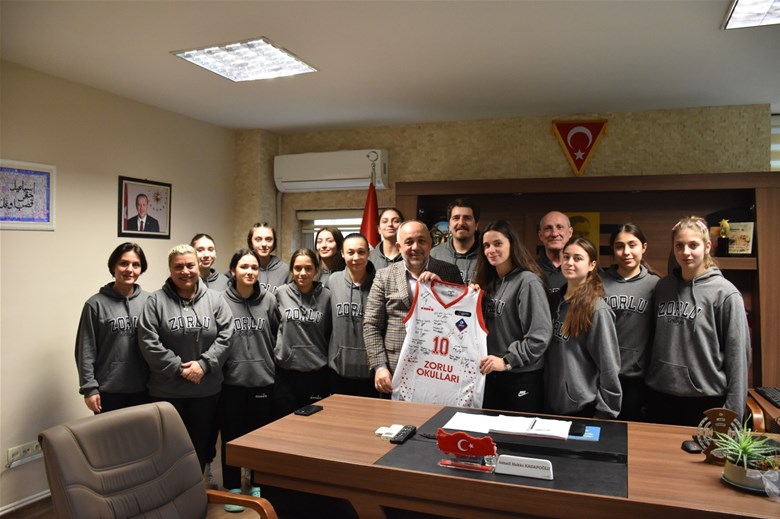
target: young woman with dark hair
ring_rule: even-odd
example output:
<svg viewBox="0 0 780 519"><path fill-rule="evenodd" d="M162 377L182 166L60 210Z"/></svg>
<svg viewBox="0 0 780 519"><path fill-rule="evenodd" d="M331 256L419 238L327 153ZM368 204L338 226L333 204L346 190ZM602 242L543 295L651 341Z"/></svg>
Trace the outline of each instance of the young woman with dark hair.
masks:
<svg viewBox="0 0 780 519"><path fill-rule="evenodd" d="M148 402L147 390L148 368L140 353L137 342L137 322L149 294L137 284L138 279L147 269L147 262L143 250L136 243L124 242L114 249L107 262L108 270L115 280L100 288L99 292L88 299L84 305L77 333L75 353L80 385L79 392L83 395L85 404L95 414Z"/></svg>
<svg viewBox="0 0 780 519"><path fill-rule="evenodd" d="M268 222L257 222L250 229L247 236L247 244L248 248L257 251L260 260L259 283L273 293L276 294L278 287L284 285L290 281L290 275L287 267L289 266L272 253L276 250L278 244L275 230Z"/></svg>
<svg viewBox="0 0 780 519"><path fill-rule="evenodd" d="M373 264L368 260L369 248L367 240L362 234L352 233L345 238L340 253L346 263L346 269L332 274L326 284L331 293L331 307L333 327L329 345L328 364L332 371L331 382L331 392L358 396L379 397L374 384L374 379L369 367L363 336L363 324L364 310L376 271Z"/></svg>
<svg viewBox="0 0 780 519"><path fill-rule="evenodd" d="M276 415L281 417L305 405L315 402L329 395L328 350L332 327L330 293L316 278L318 271L318 258L315 252L309 249L298 249L291 255L290 271L293 281L278 288L276 296L280 319L275 350L275 360L277 365L275 391Z"/></svg>
<svg viewBox="0 0 780 519"><path fill-rule="evenodd" d="M548 305L547 292L541 272L534 259L521 242L517 233L507 221L500 220L487 224L481 235L482 254L478 257L476 276L477 283L485 292L486 308L484 314L488 330L487 343L488 356L480 360L480 372L486 375L485 394L482 406L486 408L539 413L544 409L544 381L543 377L544 355L552 334L552 323Z"/></svg>
<svg viewBox="0 0 780 519"><path fill-rule="evenodd" d="M274 350L279 324L279 317L275 296L258 282L260 260L255 250L243 249L234 254L230 262L231 282L223 296L233 314L233 334L229 351L223 370L224 378L219 405L219 413L222 445L222 464L223 486L234 493L241 493L241 469L226 464L226 443L273 421L273 397L275 377ZM249 494L259 496L259 487L250 486ZM241 511L234 505L224 505L227 511Z"/></svg>
<svg viewBox="0 0 780 519"><path fill-rule="evenodd" d="M228 286L228 277L221 273L217 272L214 266L216 262L216 246L212 237L205 233L197 233L191 240L190 245L195 249L198 258L200 275L206 286L211 289L219 291L224 291Z"/></svg>
<svg viewBox="0 0 780 519"><path fill-rule="evenodd" d="M602 279L604 284L605 300L617 317L615 323L620 351L621 364L620 379L623 396L619 419L630 421L645 421L647 410L647 390L644 379L652 343L654 322L652 299L654 289L659 279L650 269L644 258L647 250L647 241L641 229L632 223L625 223L613 232L610 238L615 263L603 273Z"/></svg>
<svg viewBox="0 0 780 519"><path fill-rule="evenodd" d="M326 226L319 229L315 237L315 244L319 259L319 282L325 284L332 273L345 270L345 262L341 254L344 238L339 228Z"/></svg>
<svg viewBox="0 0 780 519"><path fill-rule="evenodd" d="M558 294L553 313L553 337L547 351L545 366L545 396L548 409L555 414L599 418L616 418L621 410L622 393L619 379L620 357L613 312L605 302L603 284L597 269L597 257L595 248L586 238L571 238L564 247L561 268L566 281Z"/></svg>
<svg viewBox="0 0 780 519"><path fill-rule="evenodd" d="M404 220L402 213L396 207L390 207L382 210L379 215L378 225L378 229L381 239L378 245L369 252L369 259L377 270L387 267L402 260L400 249L397 245L397 232L401 224Z"/></svg>

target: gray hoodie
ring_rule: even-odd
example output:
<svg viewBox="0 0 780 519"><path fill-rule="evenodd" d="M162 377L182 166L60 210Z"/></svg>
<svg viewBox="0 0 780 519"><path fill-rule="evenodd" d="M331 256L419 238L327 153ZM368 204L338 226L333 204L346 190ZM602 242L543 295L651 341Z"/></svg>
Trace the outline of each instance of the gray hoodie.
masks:
<svg viewBox="0 0 780 519"><path fill-rule="evenodd" d="M275 358L277 365L284 369L305 372L319 370L327 364L328 356L328 345L332 327L330 299L330 291L316 280L313 289L305 295L300 292L294 282L279 287L276 295L280 318L275 351Z"/></svg>
<svg viewBox="0 0 780 519"><path fill-rule="evenodd" d="M562 297L553 318L554 325L553 336L547 351L545 366L545 399L549 408L555 413L565 415L579 412L587 406L595 403L595 418L616 418L620 412L622 400L622 388L618 377L620 366L619 348L614 323L614 314L602 299L597 300L590 328L583 334L576 336L565 335L562 330L571 303ZM560 293L565 294L567 285L563 285Z"/></svg>
<svg viewBox="0 0 780 519"><path fill-rule="evenodd" d="M506 359L512 367L512 372L526 372L542 369L544 365L544 355L552 335L552 322L548 305L547 292L540 278L532 272L519 269L515 269L500 280L493 296L487 303L485 318L489 333L487 337L488 354Z"/></svg>
<svg viewBox="0 0 780 519"><path fill-rule="evenodd" d="M201 277L201 280L205 282L206 287L213 290L222 291L226 290L229 284L229 280L230 278L226 275L218 272L212 268L209 274L206 278Z"/></svg>
<svg viewBox="0 0 780 519"><path fill-rule="evenodd" d="M327 282L330 276L331 276L337 272L343 271L345 267L339 267L338 270L331 270L327 268L324 264L320 264L319 272L317 280L322 284L327 286Z"/></svg>
<svg viewBox="0 0 780 519"><path fill-rule="evenodd" d="M148 377L148 368L138 348L137 333L137 322L146 301L150 294L144 291L136 283L132 295L126 298L114 290L112 282L100 288L99 292L86 301L83 308L76 339L75 355L79 375L80 393L86 397L102 392L117 393L139 393L145 391Z"/></svg>
<svg viewBox="0 0 780 519"><path fill-rule="evenodd" d="M474 280L476 269L478 256L481 252L481 240L479 230L475 235L475 242L469 251L463 254L456 252L453 245L453 239L451 236L446 242L431 248L430 257L453 264L457 267L461 274L462 281L465 285Z"/></svg>
<svg viewBox="0 0 780 519"><path fill-rule="evenodd" d="M682 397L723 396L724 406L742 416L747 396L747 373L750 357L750 339L744 303L739 290L725 278L717 267L712 267L690 282L681 279L679 268L671 275L660 280L656 286L654 298L655 333L650 363L646 378L647 384L656 391Z"/></svg>
<svg viewBox="0 0 780 519"><path fill-rule="evenodd" d="M286 284L291 281L291 277L288 264L282 261L277 256L271 256L268 265L259 269L258 278L260 285L274 294L277 293L278 288Z"/></svg>
<svg viewBox="0 0 780 519"><path fill-rule="evenodd" d="M644 377L648 361L649 351L648 345L652 344L654 322L652 299L654 289L659 280L658 276L649 272L646 267L640 265L640 273L633 278L625 279L618 273L617 267L613 265L601 275L605 290L605 301L613 311L616 317L615 324L620 349L621 367L619 375L630 378Z"/></svg>
<svg viewBox="0 0 780 519"><path fill-rule="evenodd" d="M165 398L188 398L212 396L220 392L223 378L222 367L227 356L233 331L231 312L221 293L206 288L204 283L199 283L196 293L191 302L185 302L178 295L172 281L169 277L162 289L155 291L148 299L139 320L138 339L143 356L150 368L149 391L151 396ZM197 361L205 373L198 385L180 377L182 364L189 361Z"/></svg>
<svg viewBox="0 0 780 519"><path fill-rule="evenodd" d="M223 370L224 376L224 384L252 388L263 387L273 384L275 379L274 349L279 325L279 315L275 296L256 281L253 294L246 300L235 290L235 280L222 294L232 312L233 334L229 351Z"/></svg>
<svg viewBox="0 0 780 519"><path fill-rule="evenodd" d="M369 256L369 260L374 266L376 270L382 269L402 260L401 254L399 253L393 258L388 258L384 253L383 247L384 241L383 239L375 248L371 249Z"/></svg>
<svg viewBox="0 0 780 519"><path fill-rule="evenodd" d="M355 285L352 281L347 270L334 273L330 276L326 285L331 292L331 308L333 324L333 328L329 343L328 366L341 376L349 378L370 378L370 371L363 336L363 322L364 310L373 281L375 273L375 267L370 261L367 266L366 277L360 285Z"/></svg>

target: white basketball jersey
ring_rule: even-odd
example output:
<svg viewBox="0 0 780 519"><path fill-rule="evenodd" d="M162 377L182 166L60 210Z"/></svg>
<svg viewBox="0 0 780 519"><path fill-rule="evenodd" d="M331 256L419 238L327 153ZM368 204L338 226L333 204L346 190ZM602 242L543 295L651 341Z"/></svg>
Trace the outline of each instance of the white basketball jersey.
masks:
<svg viewBox="0 0 780 519"><path fill-rule="evenodd" d="M417 283L413 303L405 319L406 335L394 375L392 398L396 400L423 402L466 407L481 407L484 393L485 377L479 371L479 360L487 355L487 332L481 309L482 290L470 290L466 285L453 284L441 281L433 281L429 283Z"/></svg>

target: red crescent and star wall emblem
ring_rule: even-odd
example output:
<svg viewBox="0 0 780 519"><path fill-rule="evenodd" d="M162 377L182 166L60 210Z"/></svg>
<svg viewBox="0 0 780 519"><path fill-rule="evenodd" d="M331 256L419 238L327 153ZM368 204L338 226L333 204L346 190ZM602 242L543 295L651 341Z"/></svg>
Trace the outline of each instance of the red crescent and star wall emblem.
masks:
<svg viewBox="0 0 780 519"><path fill-rule="evenodd" d="M598 121L561 121L553 122L552 128L575 175L581 176L607 128L607 121L602 120Z"/></svg>

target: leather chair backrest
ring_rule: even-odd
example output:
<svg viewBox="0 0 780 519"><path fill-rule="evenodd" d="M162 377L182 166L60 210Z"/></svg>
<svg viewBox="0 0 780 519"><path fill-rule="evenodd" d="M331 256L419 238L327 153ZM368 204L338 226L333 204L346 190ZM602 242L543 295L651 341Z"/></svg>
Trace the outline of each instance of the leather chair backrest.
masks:
<svg viewBox="0 0 780 519"><path fill-rule="evenodd" d="M158 402L109 412L72 421L47 429L39 435L54 506L58 518L124 518L131 517L154 518L205 518L207 513L207 501L200 465L188 434L175 408L167 402Z"/></svg>

